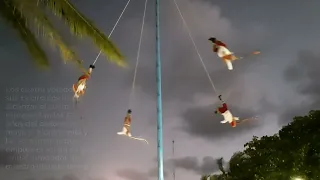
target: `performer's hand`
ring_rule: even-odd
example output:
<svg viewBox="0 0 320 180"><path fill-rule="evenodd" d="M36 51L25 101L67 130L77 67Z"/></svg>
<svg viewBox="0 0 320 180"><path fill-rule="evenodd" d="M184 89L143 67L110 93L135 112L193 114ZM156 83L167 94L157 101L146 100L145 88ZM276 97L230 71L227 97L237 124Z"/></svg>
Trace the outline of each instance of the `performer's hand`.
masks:
<svg viewBox="0 0 320 180"><path fill-rule="evenodd" d="M90 65L90 68L94 69L96 67L94 65Z"/></svg>
<svg viewBox="0 0 320 180"><path fill-rule="evenodd" d="M221 97L223 95L220 95L218 96L220 100L222 100Z"/></svg>

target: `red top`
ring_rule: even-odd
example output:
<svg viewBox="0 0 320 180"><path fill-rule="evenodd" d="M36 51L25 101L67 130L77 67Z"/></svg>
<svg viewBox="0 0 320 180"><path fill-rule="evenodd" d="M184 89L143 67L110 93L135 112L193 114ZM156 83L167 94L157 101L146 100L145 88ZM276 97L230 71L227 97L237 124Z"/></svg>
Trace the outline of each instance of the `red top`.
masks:
<svg viewBox="0 0 320 180"><path fill-rule="evenodd" d="M218 46L222 46L227 47L225 43L224 45L224 43L220 41L217 41L214 43Z"/></svg>
<svg viewBox="0 0 320 180"><path fill-rule="evenodd" d="M226 44L225 44L220 41L216 41L213 48L213 51L216 52L218 51L218 46L223 46L227 48Z"/></svg>
<svg viewBox="0 0 320 180"><path fill-rule="evenodd" d="M226 112L228 109L227 105L228 104L224 103L223 102L222 107L219 107L218 110L221 114Z"/></svg>
<svg viewBox="0 0 320 180"><path fill-rule="evenodd" d="M89 79L90 76L85 74L85 75L80 76L78 80L79 81L85 79Z"/></svg>

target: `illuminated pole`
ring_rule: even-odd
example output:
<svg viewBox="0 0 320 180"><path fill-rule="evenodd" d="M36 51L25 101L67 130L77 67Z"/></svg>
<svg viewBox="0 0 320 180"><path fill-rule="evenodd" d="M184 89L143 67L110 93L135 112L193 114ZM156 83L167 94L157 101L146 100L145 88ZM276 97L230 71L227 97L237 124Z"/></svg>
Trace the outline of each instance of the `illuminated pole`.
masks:
<svg viewBox="0 0 320 180"><path fill-rule="evenodd" d="M157 141L158 151L158 180L164 180L163 161L163 139L162 120L163 122L162 113L162 90L161 69L161 65L160 44L160 30L159 23L160 25L159 10L159 1L161 0L156 0L156 28L156 73L157 93L157 137L158 143Z"/></svg>

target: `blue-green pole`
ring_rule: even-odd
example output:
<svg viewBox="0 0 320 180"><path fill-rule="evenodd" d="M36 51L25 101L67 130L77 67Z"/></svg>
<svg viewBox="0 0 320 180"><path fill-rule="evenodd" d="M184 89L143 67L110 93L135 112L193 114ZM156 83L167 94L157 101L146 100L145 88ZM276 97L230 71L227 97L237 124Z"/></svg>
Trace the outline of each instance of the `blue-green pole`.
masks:
<svg viewBox="0 0 320 180"><path fill-rule="evenodd" d="M162 90L161 69L161 65L160 44L160 30L159 23L160 25L159 10L159 1L161 0L156 0L156 50L156 73L157 93L157 135L158 143L157 141L158 149L158 180L164 180L163 167L163 145L162 118Z"/></svg>

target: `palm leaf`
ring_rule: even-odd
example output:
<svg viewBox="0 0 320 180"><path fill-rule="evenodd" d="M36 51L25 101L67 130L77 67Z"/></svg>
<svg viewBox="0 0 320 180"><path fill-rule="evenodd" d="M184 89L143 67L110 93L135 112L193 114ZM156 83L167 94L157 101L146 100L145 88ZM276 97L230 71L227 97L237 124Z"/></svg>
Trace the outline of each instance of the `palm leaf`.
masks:
<svg viewBox="0 0 320 180"><path fill-rule="evenodd" d="M22 16L18 12L14 10L15 8L11 2L6 0L1 0L0 3L0 16L15 30L16 30L20 37L26 45L28 49L31 56L32 56L35 64L42 68L48 68L49 66L49 62L47 57L45 53L38 42L35 36L26 25L26 19Z"/></svg>
<svg viewBox="0 0 320 180"><path fill-rule="evenodd" d="M201 180L207 180L209 176L210 178L210 175L202 175L200 179Z"/></svg>
<svg viewBox="0 0 320 180"><path fill-rule="evenodd" d="M68 45L64 41L58 32L47 17L47 15L41 9L38 5L38 0L30 0L26 1L16 0L11 0L14 4L16 8L21 14L22 15L31 22L34 22L36 27L42 27L43 33L43 34L50 43L58 47L60 51L60 54L64 61L71 61L75 63L83 70L85 69L82 66L82 62Z"/></svg>
<svg viewBox="0 0 320 180"><path fill-rule="evenodd" d="M115 63L120 66L125 67L127 64L124 59L120 52L114 44L97 28L86 18L67 0L40 0L49 8L50 8L53 13L65 21L65 22L69 27L71 32L77 37L81 38L85 36L91 38L96 46L100 49L102 53L106 55L111 62Z"/></svg>
<svg viewBox="0 0 320 180"><path fill-rule="evenodd" d="M219 168L220 171L224 174L226 174L226 172L223 166L223 158L221 158L217 160L217 164Z"/></svg>

